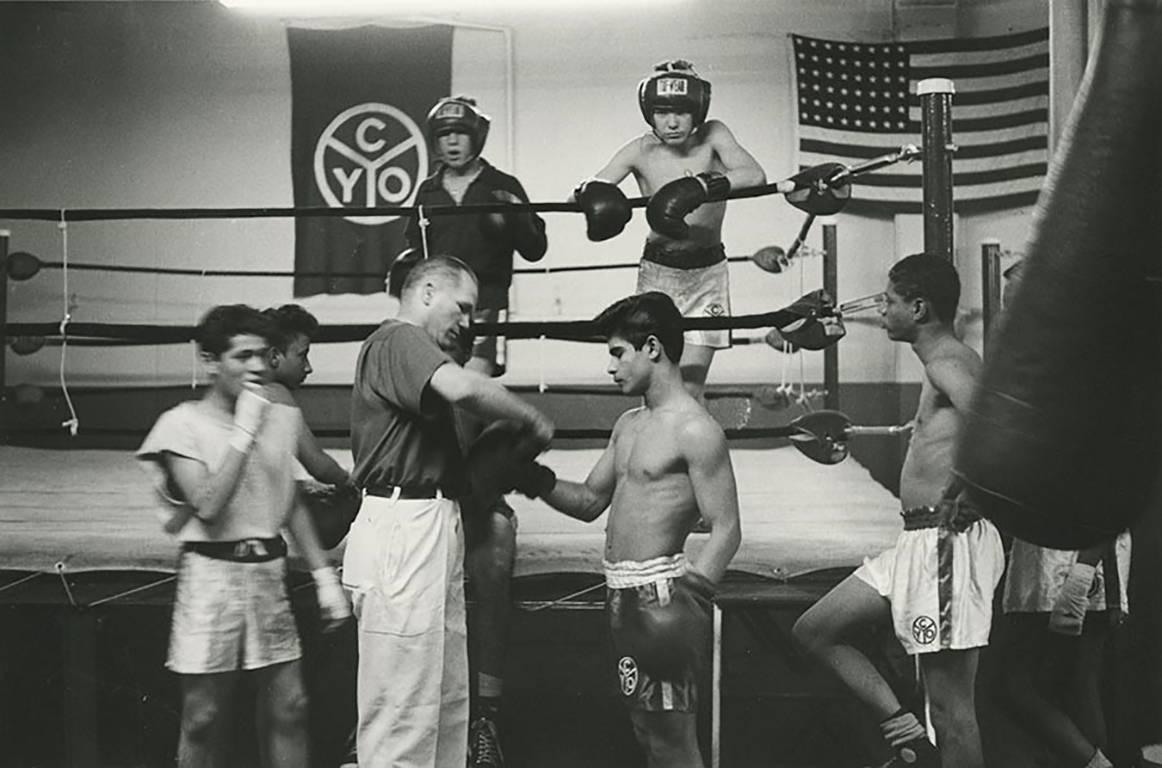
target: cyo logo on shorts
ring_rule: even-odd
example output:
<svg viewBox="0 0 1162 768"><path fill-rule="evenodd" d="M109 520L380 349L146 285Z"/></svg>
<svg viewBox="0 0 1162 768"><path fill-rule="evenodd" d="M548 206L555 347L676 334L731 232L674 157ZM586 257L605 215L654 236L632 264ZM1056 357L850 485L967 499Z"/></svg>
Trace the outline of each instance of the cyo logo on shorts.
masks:
<svg viewBox="0 0 1162 768"><path fill-rule="evenodd" d="M364 103L352 107L337 115L321 134L315 148L313 167L315 182L324 200L333 208L409 205L419 183L428 173L428 154L422 130L406 113L388 104ZM365 225L379 225L399 217L349 216L346 220Z"/></svg>
<svg viewBox="0 0 1162 768"><path fill-rule="evenodd" d="M621 691L623 695L628 696L632 695L636 689L638 682L638 671L635 660L629 656L625 656L620 659L618 663L618 669Z"/></svg>
<svg viewBox="0 0 1162 768"><path fill-rule="evenodd" d="M935 621L927 615L920 615L913 621L911 631L916 642L925 645L930 644L936 640L937 636L937 627Z"/></svg>
<svg viewBox="0 0 1162 768"><path fill-rule="evenodd" d="M705 310L706 315L713 317L721 317L726 315L726 309L723 304L715 302L708 305Z"/></svg>

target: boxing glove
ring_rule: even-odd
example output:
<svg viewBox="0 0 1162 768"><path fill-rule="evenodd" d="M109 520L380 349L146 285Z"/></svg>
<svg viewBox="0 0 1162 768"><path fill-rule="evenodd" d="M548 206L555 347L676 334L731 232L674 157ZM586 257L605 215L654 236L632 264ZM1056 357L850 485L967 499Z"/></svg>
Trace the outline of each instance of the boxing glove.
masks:
<svg viewBox="0 0 1162 768"><path fill-rule="evenodd" d="M361 502L361 495L358 489L353 486L322 486L300 481L299 486L301 498L311 518L323 549L330 550L337 546L346 536L358 512Z"/></svg>
<svg viewBox="0 0 1162 768"><path fill-rule="evenodd" d="M1048 627L1051 632L1064 635L1077 636L1082 633L1085 617L1089 607L1090 597L1097 575L1096 566L1076 561L1069 571L1050 613Z"/></svg>
<svg viewBox="0 0 1162 768"><path fill-rule="evenodd" d="M574 195L585 216L588 238L595 242L607 240L621 233L631 218L631 209L625 195L616 185L597 179L584 181L575 189Z"/></svg>
<svg viewBox="0 0 1162 768"><path fill-rule="evenodd" d="M728 177L718 172L708 171L696 175L683 177L669 182L656 191L647 204L647 220L654 231L672 239L685 239L688 235L689 230L684 217L706 202L725 199L731 189Z"/></svg>
<svg viewBox="0 0 1162 768"><path fill-rule="evenodd" d="M556 485L557 478L555 472L550 468L538 462L531 462L518 467L512 478L511 488L531 499L541 498L549 494Z"/></svg>
<svg viewBox="0 0 1162 768"><path fill-rule="evenodd" d="M715 585L704 576L694 571L690 571L670 583L669 602L643 605L634 613L632 622L627 626L631 653L646 673L659 680L674 680L702 674L710 647L712 603L715 591Z"/></svg>
<svg viewBox="0 0 1162 768"><path fill-rule="evenodd" d="M851 191L850 181L832 185L831 180L848 169L840 163L830 162L810 167L793 176L788 180L795 184L795 189L785 194L787 201L800 210L816 215L833 215L841 211L850 199Z"/></svg>
<svg viewBox="0 0 1162 768"><path fill-rule="evenodd" d="M502 495L516 489L523 493L543 487L532 480L530 465L534 465L533 458L545 448L545 443L516 421L497 421L485 428L472 444L466 457L467 474L473 497L480 506L486 506Z"/></svg>

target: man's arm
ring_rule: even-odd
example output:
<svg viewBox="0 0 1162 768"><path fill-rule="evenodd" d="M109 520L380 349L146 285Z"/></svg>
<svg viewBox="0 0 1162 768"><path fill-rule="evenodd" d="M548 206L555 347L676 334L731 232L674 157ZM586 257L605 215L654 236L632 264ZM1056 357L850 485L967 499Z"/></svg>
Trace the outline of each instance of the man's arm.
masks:
<svg viewBox="0 0 1162 768"><path fill-rule="evenodd" d="M452 404L488 422L499 420L514 420L527 427L545 447L550 442L554 429L552 423L542 413L489 378L448 361L436 369L429 381L429 385L434 392Z"/></svg>
<svg viewBox="0 0 1162 768"><path fill-rule="evenodd" d="M297 451L298 460L312 477L320 482L341 487L349 485L351 481L348 472L341 467L334 459L323 451L310 429L304 423L300 430Z"/></svg>
<svg viewBox="0 0 1162 768"><path fill-rule="evenodd" d="M540 497L554 508L576 519L586 522L590 522L598 518L610 504L616 481L613 440L613 438L591 471L584 483L562 480L558 480L551 490Z"/></svg>
<svg viewBox="0 0 1162 768"><path fill-rule="evenodd" d="M719 120L711 120L707 124L709 138L712 146L725 169L725 173L733 189L759 186L766 183L766 173L751 154L741 146L727 126Z"/></svg>
<svg viewBox="0 0 1162 768"><path fill-rule="evenodd" d="M738 496L735 477L724 434L720 428L704 421L688 423L679 434L681 452L686 460L691 484L700 513L711 529L709 538L692 563L692 569L715 582L721 579L740 544L741 534Z"/></svg>

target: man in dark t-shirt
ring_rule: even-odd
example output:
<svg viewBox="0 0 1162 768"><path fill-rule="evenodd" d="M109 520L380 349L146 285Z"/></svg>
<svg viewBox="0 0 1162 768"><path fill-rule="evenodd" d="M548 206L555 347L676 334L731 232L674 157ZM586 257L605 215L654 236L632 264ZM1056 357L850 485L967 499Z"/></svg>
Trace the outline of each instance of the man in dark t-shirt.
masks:
<svg viewBox="0 0 1162 768"><path fill-rule="evenodd" d="M466 494L465 469L455 433L453 405L488 421L503 419L519 422L536 442L546 447L554 429L546 417L488 378L456 364L447 353L467 331L477 298L477 282L469 266L452 257L436 257L420 261L403 283L398 317L384 322L362 345L356 367L351 409L354 468L351 476L366 494L348 538L342 579L351 591L359 628L357 755L360 765L424 766L463 768L466 758L468 716L468 680L462 561L464 543L458 498Z"/></svg>

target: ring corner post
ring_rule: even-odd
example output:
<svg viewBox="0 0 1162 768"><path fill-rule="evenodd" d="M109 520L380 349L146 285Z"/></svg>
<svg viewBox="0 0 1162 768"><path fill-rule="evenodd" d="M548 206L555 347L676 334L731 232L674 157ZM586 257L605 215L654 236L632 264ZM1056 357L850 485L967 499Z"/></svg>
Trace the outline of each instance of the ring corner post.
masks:
<svg viewBox="0 0 1162 768"><path fill-rule="evenodd" d="M8 274L8 264L10 231L0 228L0 416L5 416L1 421L6 420L6 415L4 411L8 408L6 369L6 359L8 347L8 339L7 326L8 322L7 309L9 281Z"/></svg>
<svg viewBox="0 0 1162 768"><path fill-rule="evenodd" d="M945 78L929 78L918 82L917 91L921 104L922 136L922 165L924 244L924 251L953 261L953 181L952 160L955 149L952 130L952 100L955 89L953 81Z"/></svg>
<svg viewBox="0 0 1162 768"><path fill-rule="evenodd" d="M822 227L823 241L823 288L833 297L838 295L838 281L837 226L833 219L825 219ZM823 374L824 408L831 410L840 410L838 344L833 344L824 349Z"/></svg>
<svg viewBox="0 0 1162 768"><path fill-rule="evenodd" d="M999 240L991 238L981 241L981 272L983 284L982 299L982 313L984 350L988 350L994 321L1002 306L1001 271L1000 267L1001 247Z"/></svg>

